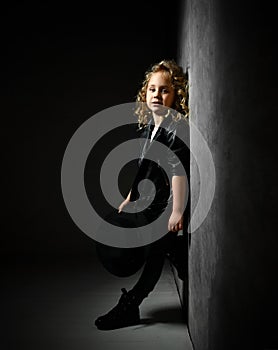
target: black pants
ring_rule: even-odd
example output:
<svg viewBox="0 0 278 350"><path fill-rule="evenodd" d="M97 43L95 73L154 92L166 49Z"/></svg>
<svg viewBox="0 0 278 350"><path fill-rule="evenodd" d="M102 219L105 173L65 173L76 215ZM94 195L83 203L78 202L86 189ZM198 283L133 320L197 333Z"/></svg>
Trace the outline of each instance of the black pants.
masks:
<svg viewBox="0 0 278 350"><path fill-rule="evenodd" d="M133 294L138 305L143 301L154 288L158 281L161 275L167 253L173 250L175 242L177 236L177 232L168 232L166 235L154 242L144 247L138 248L130 248L125 249L109 247L97 243L98 256L106 268L112 273L118 276L127 276L136 271L144 264L142 273L139 279L130 292ZM120 214L114 212L105 217L112 223L117 223L123 225L123 227L131 227L130 224L134 224L130 220L130 216L123 212ZM154 206L148 211L147 215L138 214L137 219L139 224L148 223L152 218L157 216L162 209L158 206ZM138 251L140 257L134 265L132 258ZM134 267L134 271L129 270Z"/></svg>
<svg viewBox="0 0 278 350"><path fill-rule="evenodd" d="M155 287L161 275L166 257L168 252L173 248L174 243L177 233L173 232L169 232L157 241L154 242L147 247L146 261L144 265L143 270L139 279L130 292L134 295L138 305L142 302Z"/></svg>

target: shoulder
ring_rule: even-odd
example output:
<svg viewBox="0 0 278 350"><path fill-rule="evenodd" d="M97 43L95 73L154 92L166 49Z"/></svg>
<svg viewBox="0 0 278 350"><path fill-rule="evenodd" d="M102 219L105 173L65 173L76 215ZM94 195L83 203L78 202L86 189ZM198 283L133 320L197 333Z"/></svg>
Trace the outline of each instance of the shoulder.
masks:
<svg viewBox="0 0 278 350"><path fill-rule="evenodd" d="M171 138L175 138L177 136L182 139L184 139L188 134L189 136L189 125L188 120L182 119L175 120L173 119L168 122L168 123L165 127L166 134Z"/></svg>
<svg viewBox="0 0 278 350"><path fill-rule="evenodd" d="M146 138L148 135L151 129L151 125L150 123L143 126L139 127L138 127L136 131L138 138Z"/></svg>
<svg viewBox="0 0 278 350"><path fill-rule="evenodd" d="M181 118L177 120L173 119L171 119L168 124L168 127L165 128L168 129L169 132L172 132L182 130L186 130L188 127L188 121L185 119L183 118Z"/></svg>

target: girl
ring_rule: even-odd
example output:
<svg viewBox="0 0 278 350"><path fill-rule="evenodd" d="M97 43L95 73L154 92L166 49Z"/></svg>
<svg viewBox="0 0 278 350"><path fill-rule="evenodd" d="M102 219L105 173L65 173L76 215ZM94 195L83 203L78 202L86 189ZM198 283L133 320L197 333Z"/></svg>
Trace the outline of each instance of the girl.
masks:
<svg viewBox="0 0 278 350"><path fill-rule="evenodd" d="M98 329L106 330L124 327L140 323L140 317L139 306L142 302L154 288L161 274L165 258L173 248L175 238L178 232L184 228L184 209L186 191L188 195L188 184L182 167L188 169L189 161L189 151L185 144L176 136L178 129L186 132L185 122L188 117L188 82L186 74L180 66L173 60L164 60L152 66L146 73L142 86L137 95L137 108L135 112L138 117L139 132L144 141L139 162L139 168L131 189L125 200L119 205L118 213L120 217L123 208L131 202L136 201L140 209L140 201L144 201L144 207L146 207L145 203L148 198L152 198L151 202L144 211L144 216L150 222L159 216L167 206L171 205L171 212L166 229L167 234L148 246L148 252L142 273L138 281L130 291L122 287L122 294L118 303L113 309L106 314L97 318L95 324ZM147 153L153 151L153 140L159 141L168 147L172 152L168 154L156 154L156 163L145 158ZM141 180L148 178L155 184L155 190L146 185L140 189L140 194L138 198L138 185ZM167 169L166 173L171 175L170 184L168 178L165 174L165 166ZM150 190L155 191L154 201ZM174 114L173 110L179 113Z"/></svg>

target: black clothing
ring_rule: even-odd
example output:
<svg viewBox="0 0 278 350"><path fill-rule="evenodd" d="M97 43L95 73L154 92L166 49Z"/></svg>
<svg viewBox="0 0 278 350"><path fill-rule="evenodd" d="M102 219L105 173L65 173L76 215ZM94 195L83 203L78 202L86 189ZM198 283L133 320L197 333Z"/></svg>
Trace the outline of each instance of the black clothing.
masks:
<svg viewBox="0 0 278 350"><path fill-rule="evenodd" d="M143 179L150 179L155 185L155 198L145 211L147 217L152 217L168 205L172 205L172 196L171 185L172 177L185 175L183 167L188 175L189 173L189 156L190 154L189 149L186 145L177 135L183 135L188 144L189 130L186 126L187 121L182 120L176 121L169 117L164 119L154 137L152 143L150 140L154 126L151 120L141 133L142 141L142 149L138 164L139 168L131 190L131 201L137 200L140 209L140 201L147 201L154 196L153 190L146 185L140 188L140 197L138 198L137 185ZM169 232L164 236L147 247L147 258L141 275L138 281L130 292L134 294L139 305L142 301L154 288L160 277L164 263L167 254L173 253L177 239L177 232ZM156 152L156 143L153 141L158 141L165 145L168 149L167 153ZM185 264L179 267L186 268L186 256L183 256ZM157 161L156 163L146 158L149 156ZM180 271L179 276L181 279L185 274ZM187 247L183 250L187 252ZM169 174L171 178L166 175Z"/></svg>
<svg viewBox="0 0 278 350"><path fill-rule="evenodd" d="M157 206L161 207L165 206L172 201L171 184L171 178L169 179L167 174L171 176L179 175L177 176L185 175L183 167L188 175L189 173L189 149L177 135L183 135L187 140L189 135L187 135L189 130L186 126L187 121L182 120L176 121L169 117L163 120L158 129L151 143L150 138L154 125L151 120L140 132L140 137L142 140L142 146L138 164L138 171L133 183L131 191L131 201L137 201L139 209L141 202L151 201L155 194L155 200L150 204L149 210L155 210ZM144 182L144 186L140 190L140 197L137 189L139 182L144 179L148 179L152 181L155 186L155 190ZM158 141L167 147L167 153L158 150L158 145L153 141ZM149 160L154 158L155 161Z"/></svg>
<svg viewBox="0 0 278 350"><path fill-rule="evenodd" d="M175 241L177 234L176 232L168 232L167 234L157 241L149 245L147 249L147 256L145 264L143 270L139 279L135 285L130 291L133 295L138 305L152 292L161 275L167 253L171 251L175 244Z"/></svg>
<svg viewBox="0 0 278 350"><path fill-rule="evenodd" d="M183 167L189 175L189 149L177 135L181 133L188 139L186 121L183 120L175 121L170 117L163 120L154 137L152 143L150 140L151 134L154 127L151 120L145 127L138 131L142 140L142 146L138 164L138 171L132 185L130 201L135 205L138 211L135 216L139 222L145 224L151 221L162 213L167 206L172 206L172 192L171 187L172 177L185 175ZM122 248L122 258L118 258L121 254L121 248L110 248L114 251L116 259L105 265L110 271L116 271L117 276L126 276L131 270L133 274L145 263L142 273L138 281L130 292L133 296L138 306L143 300L154 288L161 274L166 256L171 252L172 257L176 245L177 232L168 232L163 237L152 243L144 247L134 248L130 248L131 253L128 258L128 248ZM121 213L112 214L112 221L119 222L130 220L130 216L123 212ZM137 262L132 261L133 252L137 252L141 250L144 259ZM144 182L140 189L140 196L138 190L138 185L142 179L150 179L155 186L155 188ZM168 148L166 152L157 152L156 141L160 142ZM150 203L145 210L140 211L140 207L146 207L146 203ZM130 268L126 269L124 266L130 263ZM117 266L116 258L119 262ZM179 276L184 275L179 272ZM186 261L186 255L183 260Z"/></svg>

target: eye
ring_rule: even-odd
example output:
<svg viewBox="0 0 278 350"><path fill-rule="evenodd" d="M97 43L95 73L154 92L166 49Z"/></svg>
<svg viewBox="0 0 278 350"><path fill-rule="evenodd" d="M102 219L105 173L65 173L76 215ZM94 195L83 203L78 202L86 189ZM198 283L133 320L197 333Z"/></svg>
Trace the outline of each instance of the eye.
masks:
<svg viewBox="0 0 278 350"><path fill-rule="evenodd" d="M165 88L163 90L162 88L162 93L164 93L164 94L169 92L169 90Z"/></svg>
<svg viewBox="0 0 278 350"><path fill-rule="evenodd" d="M154 92L155 92L155 88L150 87L149 90L149 91Z"/></svg>

